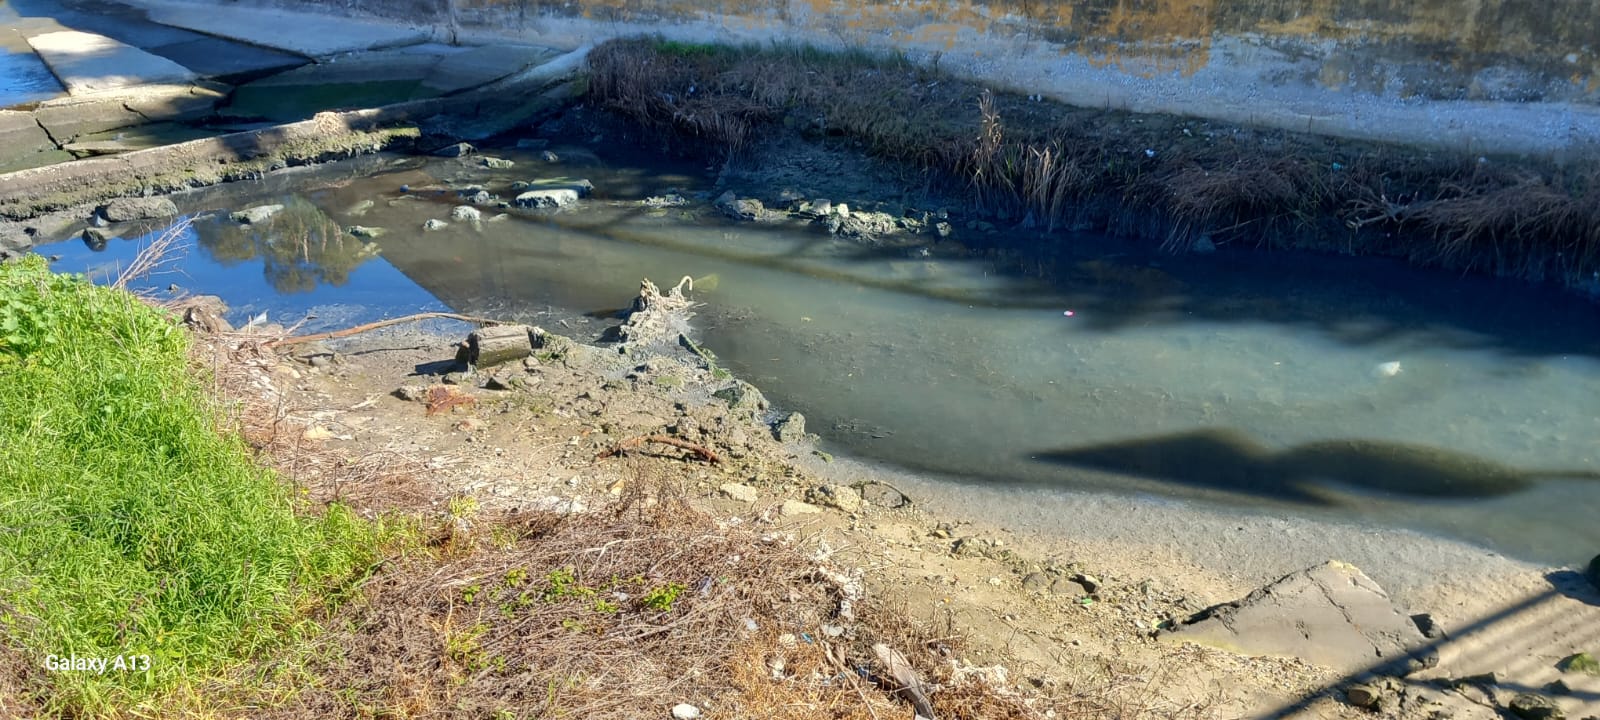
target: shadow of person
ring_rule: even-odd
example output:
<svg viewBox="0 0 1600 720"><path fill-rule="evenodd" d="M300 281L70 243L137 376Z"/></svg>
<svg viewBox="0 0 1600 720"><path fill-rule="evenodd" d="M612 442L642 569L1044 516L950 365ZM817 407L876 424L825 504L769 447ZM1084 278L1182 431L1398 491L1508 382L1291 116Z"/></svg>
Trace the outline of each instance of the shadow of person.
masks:
<svg viewBox="0 0 1600 720"><path fill-rule="evenodd" d="M1319 505L1337 504L1331 490L1352 488L1385 494L1427 498L1486 498L1518 492L1550 478L1600 480L1600 472L1585 470L1525 470L1464 453L1423 445L1363 439L1343 439L1313 442L1275 452L1235 429L1207 429L1162 436L1133 439L1033 454L1035 458L1047 462L1149 478L1167 482Z"/></svg>

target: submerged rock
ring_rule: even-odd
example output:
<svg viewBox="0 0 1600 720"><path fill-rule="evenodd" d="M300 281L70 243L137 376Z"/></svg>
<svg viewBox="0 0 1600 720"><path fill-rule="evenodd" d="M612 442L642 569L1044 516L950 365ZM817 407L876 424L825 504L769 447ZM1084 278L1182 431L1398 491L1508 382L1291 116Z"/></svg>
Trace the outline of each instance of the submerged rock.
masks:
<svg viewBox="0 0 1600 720"><path fill-rule="evenodd" d="M441 157L459 157L471 154L476 152L476 148L470 143L460 142L433 150L430 154Z"/></svg>
<svg viewBox="0 0 1600 720"><path fill-rule="evenodd" d="M490 169L509 169L515 166L515 162L510 160L494 157L483 157L481 160L482 165Z"/></svg>
<svg viewBox="0 0 1600 720"><path fill-rule="evenodd" d="M449 223L436 218L434 219L429 219L424 223L423 228L426 231L436 231L444 229L448 227Z"/></svg>
<svg viewBox="0 0 1600 720"><path fill-rule="evenodd" d="M251 207L241 211L230 213L229 219L236 223L247 224L258 224L266 221L279 212L283 210L285 206L281 204L271 204Z"/></svg>
<svg viewBox="0 0 1600 720"><path fill-rule="evenodd" d="M768 211L760 200L753 198L739 198L733 191L727 191L714 201L714 206L720 211L732 218L751 221L760 220L767 216Z"/></svg>
<svg viewBox="0 0 1600 720"><path fill-rule="evenodd" d="M377 238L387 232L384 228L378 227L370 227L358 225L354 225L346 228L347 232L353 236L360 238Z"/></svg>
<svg viewBox="0 0 1600 720"><path fill-rule="evenodd" d="M464 222L477 222L481 221L481 212L476 208L469 206L457 206L451 210L451 219Z"/></svg>
<svg viewBox="0 0 1600 720"><path fill-rule="evenodd" d="M177 207L170 199L163 197L143 197L139 198L121 198L111 201L100 209L100 213L107 221L116 222L174 217L179 214Z"/></svg>

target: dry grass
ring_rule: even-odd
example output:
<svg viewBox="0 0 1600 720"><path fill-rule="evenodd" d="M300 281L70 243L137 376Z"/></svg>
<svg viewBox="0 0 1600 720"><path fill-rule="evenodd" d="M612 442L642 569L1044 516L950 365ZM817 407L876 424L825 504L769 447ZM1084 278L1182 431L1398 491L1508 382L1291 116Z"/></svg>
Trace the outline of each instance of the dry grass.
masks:
<svg viewBox="0 0 1600 720"><path fill-rule="evenodd" d="M758 134L781 125L814 135L845 135L861 141L876 154L942 173L955 185L968 187L979 206L1014 219L1031 216L1040 226L1088 229L1160 240L1171 250L1185 249L1203 235L1217 242L1400 255L1422 264L1524 277L1586 279L1600 269L1600 191L1593 175L1576 175L1530 161L1469 158L1399 147L1165 116L1143 116L1115 110L1064 106L999 92L891 57L828 53L805 48L688 46L648 39L627 39L603 44L590 55L592 98L654 130L698 139L711 152L741 153Z"/></svg>

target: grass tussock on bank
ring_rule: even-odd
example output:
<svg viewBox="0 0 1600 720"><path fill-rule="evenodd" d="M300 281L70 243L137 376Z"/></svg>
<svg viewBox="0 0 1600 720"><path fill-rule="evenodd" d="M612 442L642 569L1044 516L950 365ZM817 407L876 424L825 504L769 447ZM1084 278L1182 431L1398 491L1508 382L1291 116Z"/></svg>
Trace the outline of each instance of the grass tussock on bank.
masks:
<svg viewBox="0 0 1600 720"><path fill-rule="evenodd" d="M311 514L271 472L256 463L242 441L220 430L220 415L190 368L188 334L165 313L120 290L93 286L80 277L53 274L38 255L0 266L0 630L9 649L0 658L0 683L16 713L105 715L160 703L163 697L194 691L209 678L315 633L309 614L334 602L375 559L382 529L333 504ZM50 670L51 659L73 657L122 659L127 667L99 672Z"/></svg>
<svg viewBox="0 0 1600 720"><path fill-rule="evenodd" d="M1179 251L1201 241L1401 256L1419 264L1532 279L1588 282L1600 269L1600 171L1588 165L1565 168L1223 124L1196 119L1067 106L988 89L897 57L825 52L803 47L703 46L641 38L607 42L590 54L590 94L597 104L621 112L650 129L696 138L710 150L740 153L766 129L783 125L812 135L854 137L876 154L940 172L971 191L988 213L1015 223L1030 217L1041 227L1093 230L1158 241Z"/></svg>

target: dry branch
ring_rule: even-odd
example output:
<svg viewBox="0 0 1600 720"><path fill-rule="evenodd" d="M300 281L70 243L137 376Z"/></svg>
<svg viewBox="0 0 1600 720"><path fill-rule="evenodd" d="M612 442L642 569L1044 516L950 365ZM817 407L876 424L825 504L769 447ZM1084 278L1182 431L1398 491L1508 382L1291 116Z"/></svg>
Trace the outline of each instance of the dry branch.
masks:
<svg viewBox="0 0 1600 720"><path fill-rule="evenodd" d="M283 338L265 343L270 347L300 344L323 340L340 338L403 323L431 319L450 319L479 324L498 325L507 323L501 320L443 312L427 312L360 325L341 330Z"/></svg>
<svg viewBox="0 0 1600 720"><path fill-rule="evenodd" d="M721 463L721 458L710 448L680 439L663 435L649 435L625 439L612 448L599 454L596 459L602 459L618 455L630 449L636 448L647 442L651 442L668 445L688 450L697 454L702 459L715 464Z"/></svg>

